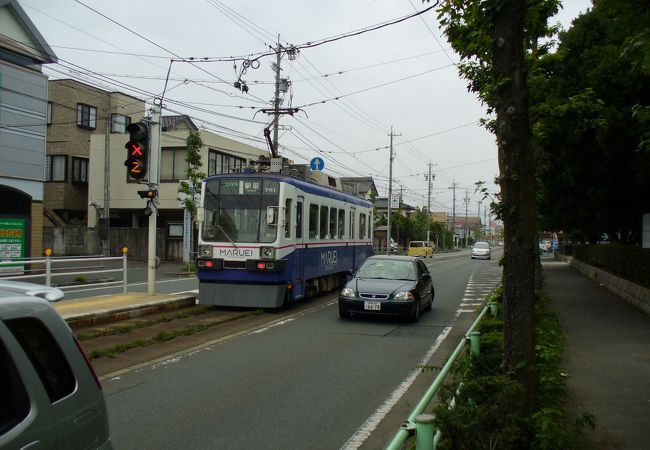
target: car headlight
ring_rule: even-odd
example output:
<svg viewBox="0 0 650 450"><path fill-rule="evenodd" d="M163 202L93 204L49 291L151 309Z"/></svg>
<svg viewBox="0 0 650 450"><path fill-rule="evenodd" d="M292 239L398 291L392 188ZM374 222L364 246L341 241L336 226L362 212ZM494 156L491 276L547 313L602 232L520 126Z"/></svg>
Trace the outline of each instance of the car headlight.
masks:
<svg viewBox="0 0 650 450"><path fill-rule="evenodd" d="M401 291L403 292L399 292L394 295L394 299L398 301L413 301L415 298L412 292L408 291Z"/></svg>
<svg viewBox="0 0 650 450"><path fill-rule="evenodd" d="M205 256L212 257L213 255L212 250L212 246L208 245L200 245L199 248L199 256Z"/></svg>
<svg viewBox="0 0 650 450"><path fill-rule="evenodd" d="M275 257L275 248L271 247L260 247L260 257L266 259L274 259Z"/></svg>
<svg viewBox="0 0 650 450"><path fill-rule="evenodd" d="M356 294L354 290L346 287L341 290L340 296L346 298L355 298L356 296Z"/></svg>

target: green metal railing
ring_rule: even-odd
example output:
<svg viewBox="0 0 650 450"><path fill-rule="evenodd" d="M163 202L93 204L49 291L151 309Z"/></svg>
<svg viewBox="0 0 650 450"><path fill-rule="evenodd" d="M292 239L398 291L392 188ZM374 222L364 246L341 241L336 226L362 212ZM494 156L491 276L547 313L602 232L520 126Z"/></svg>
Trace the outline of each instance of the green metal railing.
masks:
<svg viewBox="0 0 650 450"><path fill-rule="evenodd" d="M451 368L469 341L471 355L478 355L480 351L480 333L474 330L488 311L493 315L497 316L497 303L490 302L480 313L465 335L461 340L423 397L413 410L385 450L400 450L410 436L415 435L417 450L434 450L441 436L440 430L436 431L433 423L435 418L434 414L423 414L425 409L437 393ZM453 399L449 407L453 409L455 403Z"/></svg>

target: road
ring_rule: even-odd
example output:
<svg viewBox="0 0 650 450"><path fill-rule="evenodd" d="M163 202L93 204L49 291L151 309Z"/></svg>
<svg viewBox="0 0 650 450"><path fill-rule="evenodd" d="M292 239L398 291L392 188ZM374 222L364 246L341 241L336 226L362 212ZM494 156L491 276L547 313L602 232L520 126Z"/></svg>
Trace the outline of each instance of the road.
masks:
<svg viewBox="0 0 650 450"><path fill-rule="evenodd" d="M473 261L467 258L427 262L433 272L436 294L433 311L423 315L417 325L391 319L341 321L338 317L334 294L319 306L296 314L270 327L262 327L228 340L105 381L104 385L115 448L324 449L349 448L382 448L393 435L414 404L402 398L420 398L427 386L414 369L417 365L427 364L445 336L466 317L470 322L478 302L498 283L501 271L496 261Z"/></svg>

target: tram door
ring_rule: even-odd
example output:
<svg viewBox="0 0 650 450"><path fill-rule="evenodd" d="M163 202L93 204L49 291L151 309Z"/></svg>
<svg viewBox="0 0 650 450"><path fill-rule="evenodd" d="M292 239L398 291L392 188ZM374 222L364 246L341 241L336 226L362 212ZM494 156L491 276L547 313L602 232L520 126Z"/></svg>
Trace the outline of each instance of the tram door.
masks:
<svg viewBox="0 0 650 450"><path fill-rule="evenodd" d="M298 196L296 204L295 215L295 245L296 243L294 254L295 254L293 276L293 282L295 291L294 296L305 296L304 273L304 254L305 250L304 245L304 226L303 222L304 214L304 196Z"/></svg>

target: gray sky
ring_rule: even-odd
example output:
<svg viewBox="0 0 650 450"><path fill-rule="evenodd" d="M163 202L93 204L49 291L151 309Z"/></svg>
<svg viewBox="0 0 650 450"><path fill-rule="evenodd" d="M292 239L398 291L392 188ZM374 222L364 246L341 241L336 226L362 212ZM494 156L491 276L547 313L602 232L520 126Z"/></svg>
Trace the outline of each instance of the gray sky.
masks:
<svg viewBox="0 0 650 450"><path fill-rule="evenodd" d="M465 213L465 188L468 192L468 214L476 214L478 198L473 191L475 181L484 180L495 191L492 181L498 172L493 136L476 124L485 111L451 64L459 61L440 32L434 10L420 16L370 32L301 50L296 60L282 59L282 75L293 82L282 106L303 107L294 117L285 116L281 118L280 154L302 164L319 155L325 162L325 170L339 176L374 176L381 197L388 193L389 133L392 126L397 135L394 140L393 190L403 191L403 201L414 206L426 206L428 162L433 164L432 210L452 212L452 183L456 181L456 215ZM162 94L171 58L226 58L267 53L279 38L283 46L312 43L401 18L430 6L413 0L330 0L326 2L287 0L272 2L265 0L114 1L83 0L19 0L23 7L61 61L43 70L53 78L76 78L109 90L121 91L149 101ZM187 113L207 129L265 149L263 130L270 117L251 108L268 107L273 95L273 56L264 56L257 69L249 68L242 77L250 90L244 94L233 87L243 61L219 61L190 64L174 61L165 97L166 114ZM564 8L556 18L566 29L572 19L591 5L590 0L564 0ZM137 36L119 24L143 36Z"/></svg>

